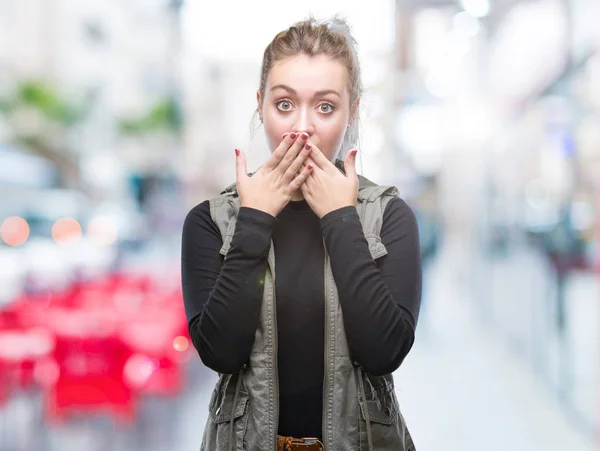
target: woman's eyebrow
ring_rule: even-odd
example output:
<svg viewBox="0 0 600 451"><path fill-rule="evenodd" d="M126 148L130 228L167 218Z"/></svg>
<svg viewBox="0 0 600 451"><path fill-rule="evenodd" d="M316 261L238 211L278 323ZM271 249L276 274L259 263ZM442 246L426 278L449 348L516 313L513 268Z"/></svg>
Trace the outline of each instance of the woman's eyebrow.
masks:
<svg viewBox="0 0 600 451"><path fill-rule="evenodd" d="M331 89L327 89L327 90L316 91L313 97L317 97L322 96L328 94L334 94L341 98L341 94L335 90ZM293 95L297 94L295 90L292 88L286 85L282 84L274 85L271 89L272 91L279 88L279 89L283 89L287 91Z"/></svg>

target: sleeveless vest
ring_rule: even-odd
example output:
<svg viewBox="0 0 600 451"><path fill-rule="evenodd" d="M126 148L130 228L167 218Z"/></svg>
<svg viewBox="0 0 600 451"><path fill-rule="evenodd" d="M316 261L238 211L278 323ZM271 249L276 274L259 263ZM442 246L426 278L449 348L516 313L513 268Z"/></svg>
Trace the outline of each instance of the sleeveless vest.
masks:
<svg viewBox="0 0 600 451"><path fill-rule="evenodd" d="M325 304L325 362L322 433L325 451L414 451L415 447L399 408L392 375L374 376L369 374L356 362L351 359L344 329L342 313L328 255L325 250L324 276ZM209 401L209 413L202 439L201 451L275 451L278 426L279 393L277 359L277 333L275 284L276 268L272 240L264 280L264 288L259 325L248 362L235 374L220 374ZM376 260L388 253L380 238L384 209L391 199L399 194L394 186L379 186L359 175L359 187L356 206L372 258ZM210 201L211 218L219 228L223 241L220 253L226 257L234 232L240 203L235 182ZM335 165L344 173L344 161L336 160Z"/></svg>

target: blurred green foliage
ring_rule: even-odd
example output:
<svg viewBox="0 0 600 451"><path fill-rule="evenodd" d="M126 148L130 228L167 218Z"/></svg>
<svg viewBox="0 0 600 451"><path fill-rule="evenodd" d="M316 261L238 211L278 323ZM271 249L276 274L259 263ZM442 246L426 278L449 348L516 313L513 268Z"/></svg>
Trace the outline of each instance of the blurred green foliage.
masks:
<svg viewBox="0 0 600 451"><path fill-rule="evenodd" d="M149 133L159 131L175 133L180 129L181 123L179 107L175 99L170 96L157 102L150 108L148 112L136 118L124 119L119 122L119 129L121 133L128 135L132 135Z"/></svg>
<svg viewBox="0 0 600 451"><path fill-rule="evenodd" d="M66 138L69 131L84 120L91 104L90 98L78 102L73 101L63 94L49 82L37 80L22 80L17 82L11 91L5 95L0 97L0 114L6 117L10 123L11 136L9 140L50 161L58 169L63 185L83 185L80 179L77 157L69 146L69 142ZM39 125L34 117L33 124L26 115L24 120L15 120L21 112L31 110L43 121Z"/></svg>
<svg viewBox="0 0 600 451"><path fill-rule="evenodd" d="M87 108L86 104L80 105L76 105L62 98L54 88L49 84L44 82L32 80L26 80L19 83L13 93L6 98L0 100L0 113L9 114L23 107L32 107L41 113L46 119L54 121L65 126L71 126L81 121L85 115Z"/></svg>

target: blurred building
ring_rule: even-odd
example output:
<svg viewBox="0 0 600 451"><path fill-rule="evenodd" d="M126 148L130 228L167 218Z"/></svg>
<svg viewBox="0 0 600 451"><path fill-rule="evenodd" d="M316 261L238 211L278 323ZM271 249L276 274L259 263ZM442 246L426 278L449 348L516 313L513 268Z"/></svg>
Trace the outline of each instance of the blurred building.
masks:
<svg viewBox="0 0 600 451"><path fill-rule="evenodd" d="M185 134L186 150L184 169L184 177L189 184L190 196L194 199L205 198L216 193L235 181L235 162L234 149L239 148L243 150L248 160L248 170L252 171L267 157L266 144L258 116L253 119L253 112L256 108L256 93L259 77L260 63L245 61L224 61L190 54L186 70L184 105L186 120Z"/></svg>
<svg viewBox="0 0 600 451"><path fill-rule="evenodd" d="M0 2L0 92L7 93L21 81L32 80L51 84L59 94L70 101L86 105L86 120L69 136L71 145L80 156L84 175L91 178L90 182L109 188L124 181L116 178L118 172L133 170L142 172L170 166L177 148L173 139L158 136L150 145L138 136L130 139L121 139L120 121L145 116L155 104L177 95L180 49L178 22L180 2L166 1L27 0L18 2L6 1Z"/></svg>
<svg viewBox="0 0 600 451"><path fill-rule="evenodd" d="M595 403L597 370L582 354L596 355L595 333L598 329L596 310L598 282L593 270L600 258L598 251L600 136L598 129L600 105L600 33L595 25L600 14L600 3L586 0L496 1L396 0L395 106L389 129L396 154L394 160L433 182L419 189L419 207L435 206L445 226L444 232L462 251L460 276L484 320L496 326L507 341L529 362L536 373L560 399L575 424L591 433L597 422Z"/></svg>

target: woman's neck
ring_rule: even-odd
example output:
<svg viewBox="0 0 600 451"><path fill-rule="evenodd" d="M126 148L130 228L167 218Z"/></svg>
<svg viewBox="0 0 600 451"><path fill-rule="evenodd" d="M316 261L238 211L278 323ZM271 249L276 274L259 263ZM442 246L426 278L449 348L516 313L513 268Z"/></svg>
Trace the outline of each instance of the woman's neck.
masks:
<svg viewBox="0 0 600 451"><path fill-rule="evenodd" d="M304 200L304 198L301 190L297 190L292 194L291 201L300 201Z"/></svg>

